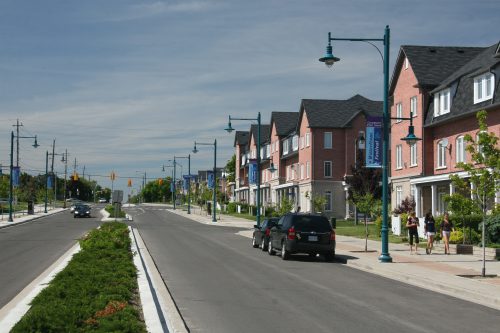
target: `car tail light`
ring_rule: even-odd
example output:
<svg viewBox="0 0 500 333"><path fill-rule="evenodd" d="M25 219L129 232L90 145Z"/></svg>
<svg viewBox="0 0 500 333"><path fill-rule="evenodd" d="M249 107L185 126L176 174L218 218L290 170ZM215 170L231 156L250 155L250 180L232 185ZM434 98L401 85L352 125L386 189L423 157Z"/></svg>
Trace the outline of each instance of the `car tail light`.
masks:
<svg viewBox="0 0 500 333"><path fill-rule="evenodd" d="M336 239L336 235L334 231L332 231L330 235L330 239L331 241L335 241Z"/></svg>
<svg viewBox="0 0 500 333"><path fill-rule="evenodd" d="M292 227L288 229L288 239L293 240L295 239L296 235L296 233L294 227Z"/></svg>
<svg viewBox="0 0 500 333"><path fill-rule="evenodd" d="M268 228L266 228L265 234L266 236L270 236L270 229Z"/></svg>

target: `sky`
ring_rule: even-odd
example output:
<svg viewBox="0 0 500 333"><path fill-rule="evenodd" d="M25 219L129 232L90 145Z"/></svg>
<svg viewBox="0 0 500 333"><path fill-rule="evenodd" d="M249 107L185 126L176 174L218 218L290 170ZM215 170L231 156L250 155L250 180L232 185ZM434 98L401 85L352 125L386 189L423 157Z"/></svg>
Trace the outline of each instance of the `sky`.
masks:
<svg viewBox="0 0 500 333"><path fill-rule="evenodd" d="M22 171L34 174L44 174L46 150L52 151L52 142L56 139L55 152L59 154L67 149L70 162L67 169L72 172L75 159L78 173L97 181L102 186L111 187L110 173L114 171L117 177L113 186L128 193L137 193L145 172L148 180L171 175L171 168L162 173L162 165L170 165L174 156L191 156L191 174L213 168L213 146L200 146L197 154L192 153L194 141L210 143L217 139L217 167L224 167L234 152L234 135L224 131L229 117L256 118L261 111L263 123L269 123L272 111L299 111L301 99L346 99L358 94L374 100L382 100L382 61L376 50L366 43L333 42L333 53L342 60L329 69L317 60L325 54L328 32L339 38L383 38L385 25L391 28L390 67L391 73L401 45L490 46L500 40L500 2L496 0L422 0L418 2L403 0L312 0L304 1L266 0L239 1L199 0L172 1L162 0L0 0L0 139L0 163L6 173L10 162L10 134L18 119L22 124L20 136L37 136L40 147L33 149L33 139L20 138L20 164ZM248 131L252 121L232 121L233 128ZM64 165L56 155L55 172L64 173ZM187 175L187 160L179 159L183 173ZM133 188L126 188L129 177L133 183Z"/></svg>

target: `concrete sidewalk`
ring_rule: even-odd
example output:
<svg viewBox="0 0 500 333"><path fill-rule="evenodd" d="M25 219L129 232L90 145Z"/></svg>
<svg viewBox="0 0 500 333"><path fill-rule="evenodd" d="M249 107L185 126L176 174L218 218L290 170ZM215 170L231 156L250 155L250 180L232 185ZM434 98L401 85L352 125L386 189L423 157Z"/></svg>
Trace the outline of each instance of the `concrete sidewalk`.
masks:
<svg viewBox="0 0 500 333"><path fill-rule="evenodd" d="M47 207L47 213L44 213L45 208L44 205L35 205L34 210L34 214L28 214L24 212L18 212L15 214L13 214L13 221L11 222L8 221L9 214L4 214L6 213L0 215L0 229L3 228L9 227L13 225L25 223L39 218L57 213L65 210L65 208L59 208Z"/></svg>
<svg viewBox="0 0 500 333"><path fill-rule="evenodd" d="M381 249L381 241L368 241L368 251L365 253L365 240L356 238L337 235L337 243L336 252L337 260L343 262L348 266L388 278L476 303L500 310L500 261L486 260L486 275L491 277L481 278L483 263L482 259L472 255L446 255L437 248L431 255L425 255L425 249L419 249L419 255L409 253L409 244L389 244L389 252L393 260L393 263L380 263L378 259ZM248 229L237 233L251 239L254 221L225 215L221 215L216 223L212 222L212 217L203 212L197 207L192 207L192 213L188 215L184 208L173 210L167 209L172 212L202 223L217 226L231 226Z"/></svg>

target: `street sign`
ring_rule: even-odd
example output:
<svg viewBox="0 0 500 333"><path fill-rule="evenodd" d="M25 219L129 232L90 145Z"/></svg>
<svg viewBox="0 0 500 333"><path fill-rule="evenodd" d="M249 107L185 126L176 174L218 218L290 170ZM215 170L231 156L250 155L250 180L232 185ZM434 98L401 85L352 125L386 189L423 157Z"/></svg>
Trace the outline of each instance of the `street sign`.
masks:
<svg viewBox="0 0 500 333"><path fill-rule="evenodd" d="M123 191L121 190L114 190L112 194L112 203L121 203L123 200Z"/></svg>

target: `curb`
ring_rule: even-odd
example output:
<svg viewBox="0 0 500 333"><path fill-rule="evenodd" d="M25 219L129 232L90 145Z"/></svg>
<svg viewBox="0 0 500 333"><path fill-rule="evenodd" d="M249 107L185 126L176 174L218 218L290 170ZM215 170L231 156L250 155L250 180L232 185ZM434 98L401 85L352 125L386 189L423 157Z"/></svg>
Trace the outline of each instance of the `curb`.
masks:
<svg viewBox="0 0 500 333"><path fill-rule="evenodd" d="M6 222L10 224L2 225L0 225L0 229L12 227L12 226L25 224L31 222L48 216L53 215L64 212L64 211L68 209L65 209L55 212L41 213L45 215L32 215L32 218L28 219L24 221L20 221L16 222L17 221L10 222Z"/></svg>

